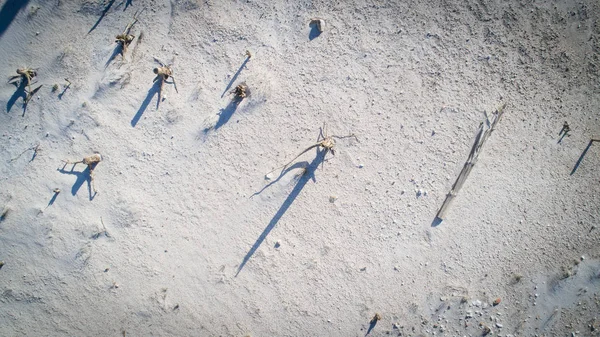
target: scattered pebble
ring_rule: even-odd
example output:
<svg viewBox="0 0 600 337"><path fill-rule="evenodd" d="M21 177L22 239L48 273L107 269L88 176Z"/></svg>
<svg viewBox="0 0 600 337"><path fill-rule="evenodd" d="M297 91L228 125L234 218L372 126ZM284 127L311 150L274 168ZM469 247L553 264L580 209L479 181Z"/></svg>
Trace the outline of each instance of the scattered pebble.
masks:
<svg viewBox="0 0 600 337"><path fill-rule="evenodd" d="M329 197L329 201L330 203L334 203L338 198L337 196L333 196L333 195Z"/></svg>
<svg viewBox="0 0 600 337"><path fill-rule="evenodd" d="M0 268L1 270L4 265L6 263L4 261L0 261Z"/></svg>
<svg viewBox="0 0 600 337"><path fill-rule="evenodd" d="M361 162L358 166L358 168L363 168L364 166Z"/></svg>
<svg viewBox="0 0 600 337"><path fill-rule="evenodd" d="M501 298L496 298L493 303L494 306L496 306L501 303Z"/></svg>
<svg viewBox="0 0 600 337"><path fill-rule="evenodd" d="M494 324L497 326L495 327L502 328L503 326L503 325L499 323Z"/></svg>
<svg viewBox="0 0 600 337"><path fill-rule="evenodd" d="M275 245L274 246L275 248L279 248L281 245L279 241L276 241Z"/></svg>

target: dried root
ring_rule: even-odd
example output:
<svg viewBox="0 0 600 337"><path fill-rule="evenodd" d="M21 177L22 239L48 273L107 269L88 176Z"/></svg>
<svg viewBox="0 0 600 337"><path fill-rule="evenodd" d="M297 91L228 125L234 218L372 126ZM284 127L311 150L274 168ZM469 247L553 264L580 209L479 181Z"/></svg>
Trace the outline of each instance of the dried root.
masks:
<svg viewBox="0 0 600 337"><path fill-rule="evenodd" d="M353 134L348 135L346 136L328 135L325 123L321 129L319 137L320 141L308 147L295 157L289 162L281 167L282 172L299 157L308 151L314 148L319 147L325 151L325 155L330 151L335 156L335 149L334 151L335 143L335 139L351 138L359 139ZM276 168L267 174L267 175L274 171L279 168Z"/></svg>
<svg viewBox="0 0 600 337"><path fill-rule="evenodd" d="M90 181L92 188L95 193L97 193L94 182L94 170L96 166L102 159L101 155L97 153L90 156L86 157L79 161L74 161L64 160L62 161L66 164L71 164L75 165L81 163L87 165L90 173Z"/></svg>
<svg viewBox="0 0 600 337"><path fill-rule="evenodd" d="M131 34L131 30L133 27L138 21L138 15L142 13L139 11L134 14L132 22L129 23L121 34L117 35L116 38L115 42L119 44L121 47L121 54L123 57L123 54L127 52L127 48L132 42L135 38L135 35Z"/></svg>
<svg viewBox="0 0 600 337"><path fill-rule="evenodd" d="M230 92L230 93L234 94L237 99L241 100L247 97L249 93L249 92L248 88L246 84L243 83L239 85L234 89Z"/></svg>
<svg viewBox="0 0 600 337"><path fill-rule="evenodd" d="M159 97L163 97L162 93L163 89L165 83L173 84L175 88L176 92L178 92L174 77L173 76L172 64L168 65L156 58L153 59L161 66L153 69L153 72L157 75L153 81L161 81L160 84ZM171 77L172 82L166 81Z"/></svg>
<svg viewBox="0 0 600 337"><path fill-rule="evenodd" d="M33 96L42 86L42 84L36 88L32 90L31 88L32 80L37 74L36 70L31 68L20 68L16 70L17 75L13 76L9 78L9 83L14 83L15 80L26 81L27 91L26 89L27 95L25 99L24 102L26 104L30 101ZM20 84L22 82L19 82L19 86Z"/></svg>
<svg viewBox="0 0 600 337"><path fill-rule="evenodd" d="M37 145L36 145L25 150L16 157L11 159L9 162L11 162L15 161L20 158L23 154L30 150L33 150L34 152L30 161L30 162L33 161L40 151L41 151L40 146L38 143Z"/></svg>

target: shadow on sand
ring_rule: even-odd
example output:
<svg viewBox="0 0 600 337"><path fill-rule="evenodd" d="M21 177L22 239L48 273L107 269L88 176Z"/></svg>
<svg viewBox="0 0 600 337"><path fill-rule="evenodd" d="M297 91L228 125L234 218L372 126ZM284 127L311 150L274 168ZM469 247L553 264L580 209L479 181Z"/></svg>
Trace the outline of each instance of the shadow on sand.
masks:
<svg viewBox="0 0 600 337"><path fill-rule="evenodd" d="M106 69L112 62L116 57L118 55L123 55L123 48L121 44L119 43L118 42L114 49L112 54L109 58L105 64L104 68Z"/></svg>
<svg viewBox="0 0 600 337"><path fill-rule="evenodd" d="M26 107L26 103L25 103L27 96L26 88L27 86L26 81L21 80L19 84L17 86L16 84L16 89L12 96L10 98L7 103L7 112L11 112L10 111L18 99L18 98L22 98L23 102L23 114L25 113Z"/></svg>
<svg viewBox="0 0 600 337"><path fill-rule="evenodd" d="M225 108L220 110L218 114L218 119L214 125L209 125L205 126L202 130L202 135L206 138L211 130L217 130L226 124L231 118L241 103L243 98L235 96Z"/></svg>
<svg viewBox="0 0 600 337"><path fill-rule="evenodd" d="M29 92L26 91L27 86L26 82L22 79L19 84L15 84L16 86L16 90L8 101L7 104L7 113L10 111L20 96L23 102L22 108L23 108L22 116L24 116L26 112L27 106L28 104L37 92L42 86L42 84Z"/></svg>
<svg viewBox="0 0 600 337"><path fill-rule="evenodd" d="M135 127L150 103L153 97L160 92L161 81L155 81L153 85L149 90L146 97L142 103L136 114L131 121L131 127ZM160 97L158 97L156 105L156 109L158 109L160 102Z"/></svg>
<svg viewBox="0 0 600 337"><path fill-rule="evenodd" d="M103 19L112 6L114 4L115 0L110 0L109 2L103 11L101 15L97 21L93 26L88 32L89 35L93 30L97 28L97 27Z"/></svg>
<svg viewBox="0 0 600 337"><path fill-rule="evenodd" d="M29 0L7 0L4 4L0 10L0 37L3 35L21 9L26 6Z"/></svg>
<svg viewBox="0 0 600 337"><path fill-rule="evenodd" d="M274 227L292 204L307 183L311 179L316 182L314 175L314 172L323 161L325 156L325 151L318 148L316 157L306 168L304 173L300 178L280 208L263 231L246 255L237 270L236 277L241 271L245 265L250 259Z"/></svg>
<svg viewBox="0 0 600 337"><path fill-rule="evenodd" d="M432 227L436 227L440 225L443 221L444 220L438 217L434 217L436 218L432 221L431 226Z"/></svg>
<svg viewBox="0 0 600 337"><path fill-rule="evenodd" d="M219 118L217 122L214 127L215 131L221 127L227 123L233 115L237 109L242 100L243 99L237 96L233 98L227 106L219 112Z"/></svg>
<svg viewBox="0 0 600 337"><path fill-rule="evenodd" d="M250 197L251 198L262 193L265 190L277 182L290 171L298 168L302 168L306 169L308 162L304 161L303 162L299 162L286 168L280 174L277 178L266 185L260 190L252 194Z"/></svg>
<svg viewBox="0 0 600 337"><path fill-rule="evenodd" d="M377 319L372 319L369 324L369 326L368 330L365 335L365 336L369 335L372 330L373 330L376 325L378 321Z"/></svg>
<svg viewBox="0 0 600 337"><path fill-rule="evenodd" d="M72 187L71 192L74 197L77 194L83 183L87 181L89 197L90 202L95 196L97 192L92 193L91 179L90 172L90 168L86 166L86 167L82 172L74 171L75 165L74 163L71 170L65 170L66 164L60 169L58 169L59 172L65 174L71 174L77 177L76 181Z"/></svg>
<svg viewBox="0 0 600 337"><path fill-rule="evenodd" d="M48 204L46 207L47 208L53 205L57 198L59 194L60 193L54 192L53 195Z"/></svg>
<svg viewBox="0 0 600 337"><path fill-rule="evenodd" d="M316 21L312 21L309 25L310 28L309 37L310 42L321 35L321 32L318 27L318 22Z"/></svg>
<svg viewBox="0 0 600 337"><path fill-rule="evenodd" d="M132 0L126 0L125 2L125 6L123 10L124 11L126 11L129 6L132 5Z"/></svg>
<svg viewBox="0 0 600 337"><path fill-rule="evenodd" d="M246 58L235 74L232 78L227 86L221 96L222 99L224 96L229 90L240 74L242 70L243 70L250 59L250 56L247 56Z"/></svg>
<svg viewBox="0 0 600 337"><path fill-rule="evenodd" d="M586 154L594 142L600 142L600 139L591 139L588 144L584 150L581 154L575 165L572 170L570 174L571 175L573 175L576 171L580 165Z"/></svg>

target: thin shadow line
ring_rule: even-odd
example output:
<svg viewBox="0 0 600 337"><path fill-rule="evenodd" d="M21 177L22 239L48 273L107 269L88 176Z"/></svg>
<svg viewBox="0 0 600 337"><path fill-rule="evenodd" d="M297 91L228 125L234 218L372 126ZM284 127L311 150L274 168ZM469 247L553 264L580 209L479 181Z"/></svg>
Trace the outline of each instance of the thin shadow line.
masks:
<svg viewBox="0 0 600 337"><path fill-rule="evenodd" d="M248 252L241 263L235 276L237 277L245 265L250 259L268 235L288 209L302 190L309 180L315 181L314 173L322 161L324 160L325 154L325 150L317 149L317 155L313 161L307 166L304 174L298 181L294 188L283 203L279 209Z"/></svg>
<svg viewBox="0 0 600 337"><path fill-rule="evenodd" d="M431 224L431 227L436 227L440 225L443 221L444 220L438 217L435 217Z"/></svg>
<svg viewBox="0 0 600 337"><path fill-rule="evenodd" d="M29 0L7 0L0 10L0 37L3 35L21 9L26 6Z"/></svg>
<svg viewBox="0 0 600 337"><path fill-rule="evenodd" d="M89 35L93 30L97 28L97 27L103 19L112 6L114 4L115 0L111 0L108 4L103 11L101 15L97 21L94 25L88 32Z"/></svg>
<svg viewBox="0 0 600 337"><path fill-rule="evenodd" d="M124 11L126 11L129 6L132 5L132 0L126 0L125 6L123 10Z"/></svg>
<svg viewBox="0 0 600 337"><path fill-rule="evenodd" d="M250 59L250 56L247 56L246 58L229 83L225 89L221 96L221 98L223 98L225 94L226 94L242 71L247 63Z"/></svg>
<svg viewBox="0 0 600 337"><path fill-rule="evenodd" d="M376 325L378 320L372 319L370 322L370 324L368 330L365 335L366 336L370 334L370 333Z"/></svg>
<svg viewBox="0 0 600 337"><path fill-rule="evenodd" d="M90 168L86 167L83 171L80 172L74 171L75 165L74 163L70 171L65 170L66 164L62 169L58 169L59 172L65 174L71 174L77 176L77 180L72 187L71 192L74 197L77 194L83 183L87 181L88 186L89 198L90 202L95 197L96 193L92 194L91 179L90 172Z"/></svg>
<svg viewBox="0 0 600 337"><path fill-rule="evenodd" d="M136 114L132 119L131 122L131 127L135 127L139 120L140 119L147 108L151 101L154 96L155 95L160 92L160 88L161 84L160 81L155 81L153 85L149 90L146 97L142 103ZM158 109L160 101L160 97L158 97L156 108Z"/></svg>
<svg viewBox="0 0 600 337"><path fill-rule="evenodd" d="M59 193L54 192L54 193L46 208L47 208L53 205L56 200Z"/></svg>
<svg viewBox="0 0 600 337"><path fill-rule="evenodd" d="M581 163L586 154L592 145L594 141L600 141L600 140L596 139L591 139L588 144L587 146L582 153L579 158L571 172L570 175L573 175L576 171Z"/></svg>
<svg viewBox="0 0 600 337"><path fill-rule="evenodd" d="M563 140L567 135L568 131L567 131L563 133L562 134L558 141L557 140L557 144L561 144L561 143Z"/></svg>
<svg viewBox="0 0 600 337"><path fill-rule="evenodd" d="M304 161L302 162L298 162L288 167L280 173L280 174L277 178L266 185L260 190L252 194L250 197L251 198L255 196L260 194L269 187L276 183L291 170L298 168L303 168L304 170L308 166L308 162Z"/></svg>
<svg viewBox="0 0 600 337"><path fill-rule="evenodd" d="M68 84L58 96L59 100L62 100L62 98L68 89L69 89L71 85L70 81Z"/></svg>

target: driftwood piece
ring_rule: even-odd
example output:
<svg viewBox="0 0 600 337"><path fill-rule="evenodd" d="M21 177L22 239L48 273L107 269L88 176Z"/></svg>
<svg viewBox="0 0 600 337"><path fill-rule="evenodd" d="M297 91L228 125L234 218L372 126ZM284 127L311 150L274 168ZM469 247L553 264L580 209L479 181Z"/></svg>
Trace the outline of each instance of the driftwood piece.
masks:
<svg viewBox="0 0 600 337"><path fill-rule="evenodd" d="M441 222L445 216L445 214L451 203L462 187L472 169L475 164L485 142L491 134L502 116L506 103L504 103L493 113L491 119L487 115L485 123L481 121L476 135L475 140L468 157L461 171L436 215L436 221Z"/></svg>

